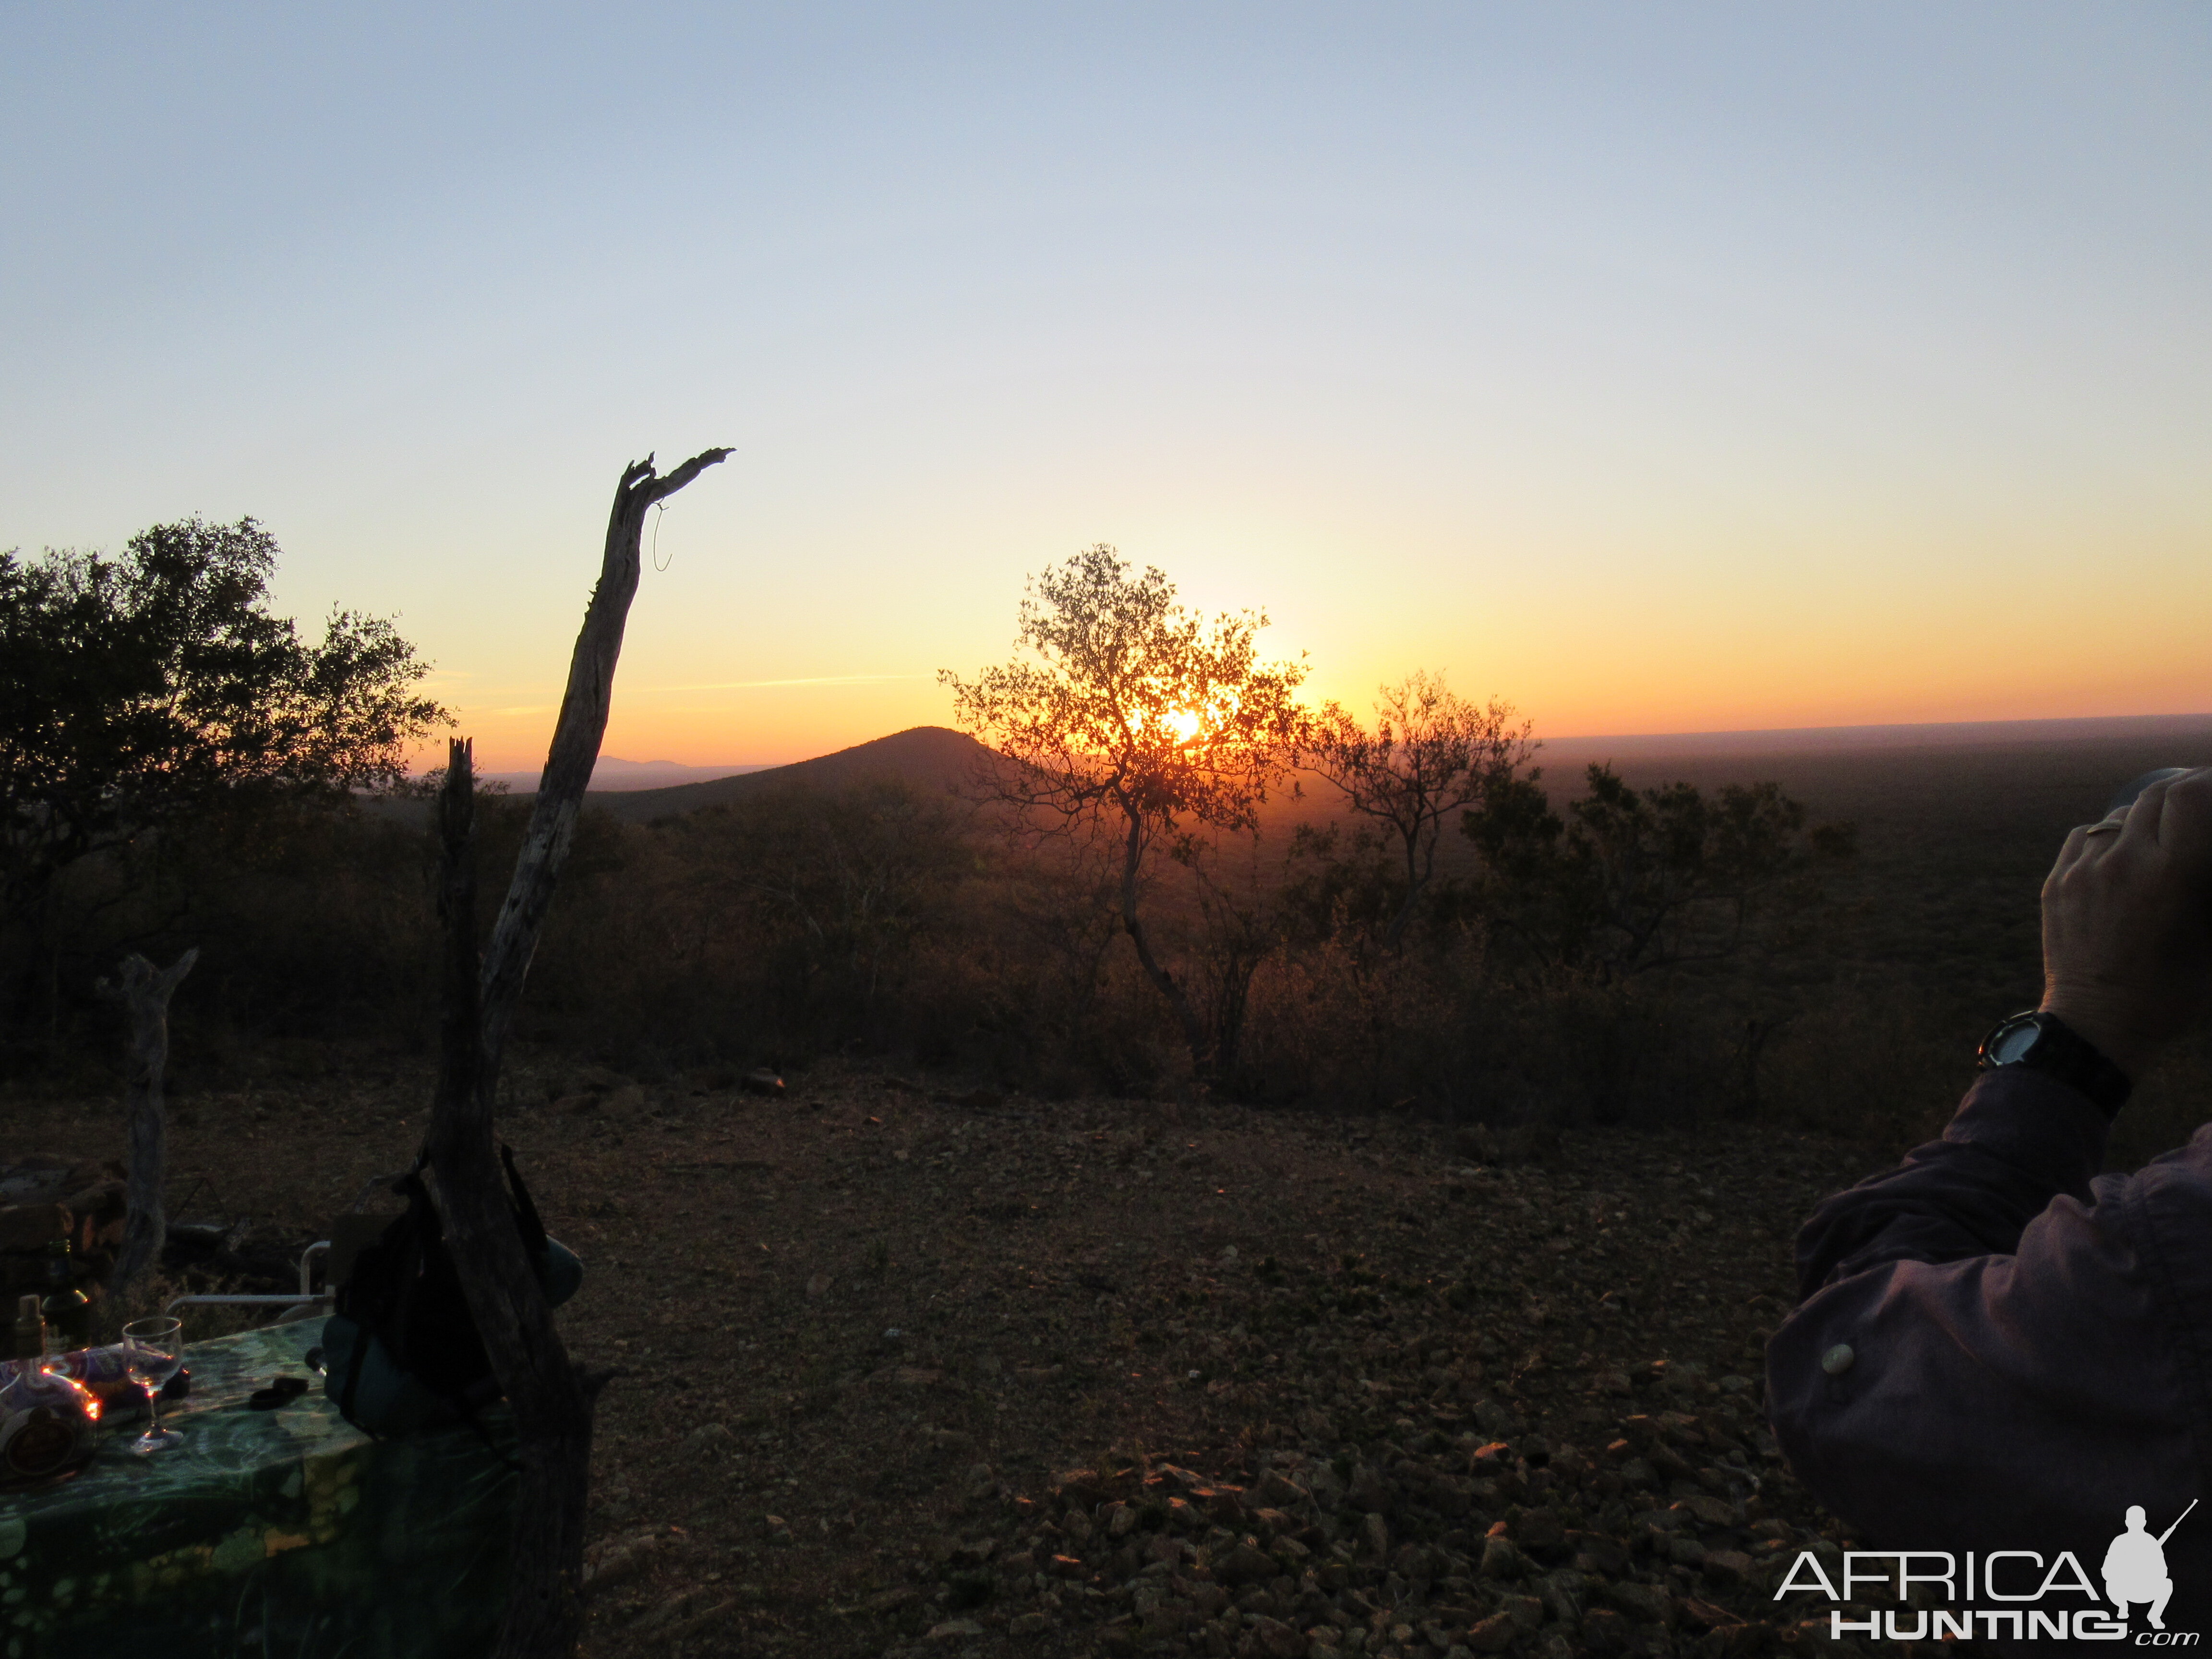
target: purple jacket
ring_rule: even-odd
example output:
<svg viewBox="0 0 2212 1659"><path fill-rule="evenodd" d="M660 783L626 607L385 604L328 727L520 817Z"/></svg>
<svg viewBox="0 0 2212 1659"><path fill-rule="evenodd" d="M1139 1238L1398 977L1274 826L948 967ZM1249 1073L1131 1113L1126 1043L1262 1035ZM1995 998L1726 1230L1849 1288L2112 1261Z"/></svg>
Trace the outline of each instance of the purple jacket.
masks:
<svg viewBox="0 0 2212 1659"><path fill-rule="evenodd" d="M1817 1207L1796 1243L1801 1303L1768 1346L1768 1404L1775 1434L1800 1479L1873 1548L2038 1552L2048 1567L2069 1549L2100 1595L2103 1563L2131 1504L2145 1507L2150 1534L2164 1533L2206 1487L2212 1464L2212 1126L2132 1176L2100 1175L2108 1127L2098 1108L2067 1085L2014 1067L1981 1077L1939 1140ZM2203 1504L2174 1529L2163 1552L2174 1594L2163 1621L2212 1647L2212 1503ZM1830 1603L1819 1594L1784 1596L1777 1616L1827 1620ZM2015 1590L2040 1576L2023 1557L2002 1564L2000 1587ZM2030 1607L2073 1610L2088 1601L2054 1592ZM2141 1605L2131 1607L2128 1643L2150 1627ZM2007 1636L2004 1622L1974 1634ZM2008 1605L1978 1595L1980 1609Z"/></svg>

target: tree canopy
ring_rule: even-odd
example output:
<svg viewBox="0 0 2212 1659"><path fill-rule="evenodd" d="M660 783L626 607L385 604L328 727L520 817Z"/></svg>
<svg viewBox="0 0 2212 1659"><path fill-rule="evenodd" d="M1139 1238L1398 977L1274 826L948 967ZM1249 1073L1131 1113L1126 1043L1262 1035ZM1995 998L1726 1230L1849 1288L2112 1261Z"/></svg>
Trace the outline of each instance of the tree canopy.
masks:
<svg viewBox="0 0 2212 1659"><path fill-rule="evenodd" d="M1334 702L1325 704L1311 723L1305 747L1310 766L1340 793L1351 811L1373 823L1395 848L1400 865L1396 903L1384 932L1384 945L1395 948L1432 879L1443 825L1449 815L1499 794L1517 775L1535 749L1528 722L1514 723L1512 706L1495 699L1479 706L1450 692L1442 675L1417 670L1396 685L1380 688L1372 731Z"/></svg>
<svg viewBox="0 0 2212 1659"><path fill-rule="evenodd" d="M1143 836L1188 820L1220 829L1248 828L1270 784L1283 775L1299 724L1294 694L1305 672L1302 664L1260 662L1255 635L1268 623L1264 612L1225 613L1209 622L1179 605L1165 574L1152 567L1135 578L1113 548L1102 543L1034 577L1020 609L1016 645L1031 654L963 681L947 670L939 678L953 691L957 719L1016 765L1012 787L1028 802L1077 818L1104 806Z"/></svg>
<svg viewBox="0 0 2212 1659"><path fill-rule="evenodd" d="M1760 909L1781 888L1820 863L1849 859L1856 851L1856 830L1847 823L1808 826L1805 809L1773 782L1723 785L1711 797L1686 781L1636 791L1605 765L1591 764L1583 796L1569 803L1565 821L1551 808L1533 779L1512 779L1462 816L1462 830L1480 852L1493 881L1487 908L1542 956L1595 968L1603 977L1620 978L1681 963L1724 960L1741 948Z"/></svg>
<svg viewBox="0 0 2212 1659"><path fill-rule="evenodd" d="M389 620L335 608L315 644L301 639L296 623L269 611L268 581L281 551L274 538L252 518L212 526L195 517L134 535L118 556L69 550L0 558L0 872L10 898L82 856L243 795L295 797L393 787L405 780L409 748L450 716L417 688L429 668Z"/></svg>
<svg viewBox="0 0 2212 1659"><path fill-rule="evenodd" d="M957 719L1009 762L992 784L998 798L1023 809L1056 815L1065 825L1119 836L1121 919L1146 975L1175 1010L1201 1072L1209 1069L1216 1042L1182 982L1159 959L1139 906L1140 878L1147 854L1159 842L1186 860L1194 856L1196 831L1252 830L1268 790L1288 773L1304 715L1294 696L1306 672L1302 662L1261 662L1255 644L1264 612L1224 613L1208 621L1180 605L1164 573L1149 566L1137 576L1111 546L1099 544L1035 576L1019 611L1016 659L965 681L946 670L939 678L953 693Z"/></svg>

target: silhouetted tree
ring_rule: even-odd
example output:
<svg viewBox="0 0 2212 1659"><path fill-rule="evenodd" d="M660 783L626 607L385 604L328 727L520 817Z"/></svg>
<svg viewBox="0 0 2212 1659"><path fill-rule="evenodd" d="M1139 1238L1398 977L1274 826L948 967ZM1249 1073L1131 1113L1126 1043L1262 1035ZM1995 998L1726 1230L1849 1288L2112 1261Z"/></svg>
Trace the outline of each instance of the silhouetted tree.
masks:
<svg viewBox="0 0 2212 1659"><path fill-rule="evenodd" d="M319 643L303 641L295 622L269 611L267 582L281 551L273 538L250 517L224 526L192 520L152 527L131 538L121 556L53 550L34 559L0 552L0 912L43 936L53 878L76 861L236 805L392 787L405 779L409 749L448 714L416 688L429 669L389 621L337 609L326 620Z"/></svg>
<svg viewBox="0 0 2212 1659"><path fill-rule="evenodd" d="M1384 947L1395 950L1432 881L1443 826L1450 815L1495 794L1516 776L1535 750L1528 721L1515 726L1511 705L1493 699L1485 706L1467 702L1448 690L1443 676L1417 670L1397 685L1381 687L1372 732L1333 701L1322 706L1304 741L1309 765L1341 793L1352 811L1370 821L1401 866L1396 902L1382 932Z"/></svg>
<svg viewBox="0 0 2212 1659"><path fill-rule="evenodd" d="M1112 835L1120 843L1117 890L1121 923L1146 976L1172 1009L1201 1077L1217 1071L1217 1032L1184 981L1162 961L1139 904L1147 857L1156 849L1194 860L1207 833L1252 830L1268 790L1288 775L1304 717L1294 695L1304 675L1304 663L1261 663L1255 645L1265 613L1223 614L1208 622L1180 605L1164 574L1151 567L1135 578L1112 547L1100 544L1034 577L1020 609L1017 647L1030 657L983 671L970 683L945 670L939 678L953 691L957 720L990 744L1006 762L988 783L992 795L1026 813L1046 813L1077 833Z"/></svg>
<svg viewBox="0 0 2212 1659"><path fill-rule="evenodd" d="M1586 774L1587 793L1559 817L1530 779L1510 780L1462 820L1462 830L1481 852L1488 873L1485 906L1492 918L1551 960L1587 965L1613 980L1686 963L1720 961L1737 953L1765 902L1789 879L1808 872L1816 861L1848 857L1856 844L1850 824L1826 824L1807 830L1805 809L1772 782L1723 785L1711 797L1686 781L1634 790L1605 765L1592 764Z"/></svg>

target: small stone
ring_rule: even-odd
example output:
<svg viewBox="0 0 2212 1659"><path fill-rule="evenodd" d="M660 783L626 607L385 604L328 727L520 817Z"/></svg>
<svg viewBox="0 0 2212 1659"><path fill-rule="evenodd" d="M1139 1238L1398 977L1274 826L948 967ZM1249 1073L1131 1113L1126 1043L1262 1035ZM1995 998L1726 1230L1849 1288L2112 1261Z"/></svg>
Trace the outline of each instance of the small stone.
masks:
<svg viewBox="0 0 2212 1659"><path fill-rule="evenodd" d="M1708 1495L1695 1495L1682 1500L1680 1506L1699 1522L1714 1528L1729 1528L1737 1523L1737 1512L1735 1504Z"/></svg>
<svg viewBox="0 0 2212 1659"><path fill-rule="evenodd" d="M1776 1628L1765 1620L1752 1620L1719 1626L1717 1633L1723 1659L1747 1659L1748 1656L1768 1650L1775 1642Z"/></svg>
<svg viewBox="0 0 2212 1659"><path fill-rule="evenodd" d="M1542 1624L1544 1610L1541 1601L1537 1597L1527 1595L1507 1595L1501 1601L1501 1608L1522 1634L1534 1633Z"/></svg>
<svg viewBox="0 0 2212 1659"><path fill-rule="evenodd" d="M1741 1621L1741 1616L1713 1603L1693 1598L1686 1598L1678 1604L1678 1616L1682 1622L1697 1630L1707 1630L1723 1627Z"/></svg>
<svg viewBox="0 0 2212 1659"><path fill-rule="evenodd" d="M1754 1565L1748 1554L1735 1551L1718 1551L1707 1553L1701 1567L1707 1578L1718 1584L1729 1585L1748 1582L1753 1575Z"/></svg>
<svg viewBox="0 0 2212 1659"><path fill-rule="evenodd" d="M1370 1513L1364 1517L1364 1527L1365 1541L1370 1553L1378 1561L1386 1559L1389 1551L1389 1535L1387 1522L1381 1514Z"/></svg>
<svg viewBox="0 0 2212 1659"><path fill-rule="evenodd" d="M1606 1577L1617 1577L1629 1570L1628 1557L1618 1541L1602 1535L1585 1532L1568 1534L1567 1542L1575 1550L1573 1565L1578 1571Z"/></svg>
<svg viewBox="0 0 2212 1659"><path fill-rule="evenodd" d="M1256 1651L1268 1659L1306 1659L1309 1645L1308 1639L1292 1626L1275 1618L1262 1615L1252 1620L1249 1629Z"/></svg>
<svg viewBox="0 0 2212 1659"><path fill-rule="evenodd" d="M1023 1638L1041 1634L1050 1627L1050 1619L1044 1613L1038 1611L1018 1615L1007 1625L1007 1634L1013 1638Z"/></svg>
<svg viewBox="0 0 2212 1659"><path fill-rule="evenodd" d="M1516 1510L1508 1516L1510 1535L1517 1545L1532 1550L1549 1550L1559 1546L1565 1534L1557 1516L1547 1510Z"/></svg>
<svg viewBox="0 0 2212 1659"><path fill-rule="evenodd" d="M984 1633L983 1627L975 1620L969 1619L957 1619L942 1622L932 1627L928 1632L928 1638L932 1642L981 1638Z"/></svg>
<svg viewBox="0 0 2212 1659"><path fill-rule="evenodd" d="M1582 1573L1571 1570L1561 1570L1548 1576L1541 1586L1542 1597L1561 1625L1571 1627L1578 1625L1584 1608L1585 1580Z"/></svg>
<svg viewBox="0 0 2212 1659"><path fill-rule="evenodd" d="M1233 1486L1194 1488L1191 1494L1192 1501L1202 1505L1206 1514L1215 1521L1233 1528L1240 1522L1244 1512L1242 1492Z"/></svg>
<svg viewBox="0 0 2212 1659"><path fill-rule="evenodd" d="M1608 1596L1616 1608L1642 1624L1672 1625L1674 1611L1673 1597L1662 1589L1632 1581L1618 1581L1607 1587Z"/></svg>
<svg viewBox="0 0 2212 1659"><path fill-rule="evenodd" d="M648 1557L662 1540L650 1531L643 1535L620 1540L586 1557L584 1582L599 1592L636 1575L646 1564Z"/></svg>
<svg viewBox="0 0 2212 1659"><path fill-rule="evenodd" d="M1522 1561L1520 1553L1508 1539L1501 1535L1494 1535L1485 1539L1477 1576L1485 1578L1510 1578L1520 1577Z"/></svg>
<svg viewBox="0 0 2212 1659"><path fill-rule="evenodd" d="M831 1287L832 1280L828 1275L817 1273L809 1277L805 1285L805 1293L811 1299L817 1299L827 1294Z"/></svg>
<svg viewBox="0 0 2212 1659"><path fill-rule="evenodd" d="M1355 1467L1346 1492L1347 1502L1356 1509L1372 1513L1380 1513L1389 1507L1389 1491L1381 1472L1371 1464L1362 1463Z"/></svg>
<svg viewBox="0 0 2212 1659"><path fill-rule="evenodd" d="M1215 1575L1222 1583L1231 1585L1265 1583L1277 1576L1280 1570L1274 1559L1249 1544L1240 1542L1213 1565Z"/></svg>
<svg viewBox="0 0 2212 1659"><path fill-rule="evenodd" d="M1269 1471L1252 1491L1252 1498L1257 1504L1280 1509L1293 1509L1307 1501L1310 1495L1306 1490L1275 1471Z"/></svg>
<svg viewBox="0 0 2212 1659"><path fill-rule="evenodd" d="M684 1439L683 1449L685 1455L703 1460L711 1460L720 1456L732 1438L732 1432L725 1424L710 1423L697 1426Z"/></svg>
<svg viewBox="0 0 2212 1659"><path fill-rule="evenodd" d="M1126 1504L1117 1503L1109 1507L1108 1527L1109 1535L1117 1540L1124 1538L1138 1526L1139 1521L1138 1511Z"/></svg>
<svg viewBox="0 0 2212 1659"><path fill-rule="evenodd" d="M1823 1371L1832 1376L1837 1376L1850 1368L1856 1358L1855 1352L1849 1344L1838 1343L1827 1349L1822 1355L1820 1363Z"/></svg>
<svg viewBox="0 0 2212 1659"><path fill-rule="evenodd" d="M741 1086L748 1092L769 1096L779 1096L785 1092L784 1080L773 1068L763 1066L750 1071L742 1079Z"/></svg>
<svg viewBox="0 0 2212 1659"><path fill-rule="evenodd" d="M1581 1626L1582 1641L1584 1650L1593 1654L1606 1655L1620 1651L1626 1645L1629 1635L1627 1622L1620 1613L1606 1608L1593 1608L1585 1613Z"/></svg>
<svg viewBox="0 0 2212 1659"><path fill-rule="evenodd" d="M1475 1623L1467 1633L1467 1644L1477 1654L1503 1653L1511 1644L1519 1632L1511 1613L1499 1611Z"/></svg>

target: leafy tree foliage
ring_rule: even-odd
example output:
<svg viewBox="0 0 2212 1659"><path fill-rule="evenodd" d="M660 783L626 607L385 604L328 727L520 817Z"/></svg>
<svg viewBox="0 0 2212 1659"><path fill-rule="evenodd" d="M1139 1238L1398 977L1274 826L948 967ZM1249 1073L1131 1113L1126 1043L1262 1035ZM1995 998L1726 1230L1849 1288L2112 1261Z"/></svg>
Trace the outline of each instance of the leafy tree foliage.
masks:
<svg viewBox="0 0 2212 1659"><path fill-rule="evenodd" d="M11 910L40 891L57 872L89 854L241 799L313 796L396 786L405 778L408 748L449 715L416 689L428 668L389 621L337 609L326 619L320 643L303 641L294 621L269 612L267 583L281 550L256 520L211 526L196 519L153 527L132 538L119 557L64 550L33 559L0 556L0 880Z"/></svg>
<svg viewBox="0 0 2212 1659"><path fill-rule="evenodd" d="M994 747L1006 763L989 786L999 800L1080 834L1109 836L1119 843L1117 889L1121 922L1147 977L1173 1009L1201 1075L1215 1070L1217 1035L1183 981L1162 961L1140 905L1148 856L1162 849L1195 866L1207 834L1255 830L1258 807L1288 774L1304 718L1294 696L1305 674L1303 663L1260 661L1255 642L1265 613L1224 614L1208 621L1181 606L1165 574L1152 567L1136 576L1112 547L1100 544L1035 576L1019 611L1016 659L965 681L946 670L939 678L952 690L957 721Z"/></svg>
<svg viewBox="0 0 2212 1659"><path fill-rule="evenodd" d="M1382 928L1382 944L1395 950L1434 879L1437 850L1444 824L1452 814L1496 796L1516 778L1534 750L1528 722L1514 725L1512 707L1497 700L1478 706L1451 693L1441 675L1417 670L1397 685L1381 688L1372 731L1332 701L1316 715L1305 742L1309 765L1342 794L1346 802L1396 855L1394 903Z"/></svg>
<svg viewBox="0 0 2212 1659"><path fill-rule="evenodd" d="M1548 805L1533 777L1510 779L1461 820L1462 831L1480 852L1488 874L1486 906L1496 922L1547 961L1587 966L1609 980L1682 963L1724 960L1738 952L1766 904L1819 861L1847 858L1856 848L1851 825L1830 823L1807 830L1805 810L1771 781L1722 786L1711 797L1685 781L1637 791L1601 764L1586 772L1586 794L1569 805L1564 819Z"/></svg>

